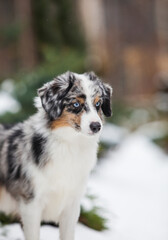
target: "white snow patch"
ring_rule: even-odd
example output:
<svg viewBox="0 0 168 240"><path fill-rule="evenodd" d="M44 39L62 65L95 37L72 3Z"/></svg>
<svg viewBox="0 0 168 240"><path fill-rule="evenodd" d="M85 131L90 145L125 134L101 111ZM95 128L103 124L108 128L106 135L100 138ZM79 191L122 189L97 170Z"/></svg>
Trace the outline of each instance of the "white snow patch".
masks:
<svg viewBox="0 0 168 240"><path fill-rule="evenodd" d="M11 94L13 93L15 88L14 81L13 79L6 79L2 82L1 87L2 90Z"/></svg>
<svg viewBox="0 0 168 240"><path fill-rule="evenodd" d="M6 112L16 113L17 112L20 110L21 106L18 101L15 100L9 93L4 91L0 91L0 115L4 114Z"/></svg>
<svg viewBox="0 0 168 240"><path fill-rule="evenodd" d="M105 124L105 127L104 125L103 130L101 135L101 139L100 139L101 141L106 143L109 144L116 144L120 143L123 139L128 133L128 130L124 128L116 126L117 125L111 124Z"/></svg>
<svg viewBox="0 0 168 240"><path fill-rule="evenodd" d="M168 157L158 148L145 137L139 135L133 134L122 142L121 146L113 153L112 151L107 158L98 169L98 171L95 175L91 177L90 186L93 194L93 192L102 199L102 206L104 206L108 209L110 217L109 225L111 229L109 232L109 239L118 240L156 240L160 239L164 240L168 239L168 178Z"/></svg>
<svg viewBox="0 0 168 240"><path fill-rule="evenodd" d="M3 227L0 228L0 240L24 240L24 237L23 232L19 224L12 224L14 225L10 225ZM106 233L100 233L91 229L88 228L80 224L78 224L76 228L76 239L84 240L88 239L95 240L106 240ZM59 235L59 233L58 228L57 228L50 226L42 226L40 230L40 240L53 240L58 239Z"/></svg>

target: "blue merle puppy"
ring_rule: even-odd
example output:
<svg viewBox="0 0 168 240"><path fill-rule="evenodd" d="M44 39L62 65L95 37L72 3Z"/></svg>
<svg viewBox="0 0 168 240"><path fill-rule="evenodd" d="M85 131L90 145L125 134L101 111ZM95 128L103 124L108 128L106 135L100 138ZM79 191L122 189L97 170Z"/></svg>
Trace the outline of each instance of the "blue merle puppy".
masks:
<svg viewBox="0 0 168 240"><path fill-rule="evenodd" d="M27 120L12 127L6 127L0 124L0 210L8 214L14 214L20 217L23 227L25 238L27 240L39 240L40 221L52 221L59 223L60 235L60 240L74 240L75 226L79 216L80 210L80 200L84 193L89 174L95 165L97 156L97 150L100 133L102 129L103 115L111 117L111 98L112 90L110 86L102 82L93 72L81 74L67 72L47 83L38 90L38 96L35 100L35 104L38 110L36 114L32 116Z"/></svg>

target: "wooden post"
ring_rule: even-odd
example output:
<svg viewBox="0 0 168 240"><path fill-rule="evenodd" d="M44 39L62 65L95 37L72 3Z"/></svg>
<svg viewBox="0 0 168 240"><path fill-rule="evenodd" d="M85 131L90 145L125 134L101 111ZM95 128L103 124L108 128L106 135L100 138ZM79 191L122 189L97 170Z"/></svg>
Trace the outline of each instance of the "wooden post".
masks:
<svg viewBox="0 0 168 240"><path fill-rule="evenodd" d="M102 0L81 0L77 3L79 4L79 9L81 14L81 18L83 25L87 43L88 51L88 67L92 67L95 70L102 73L106 72L108 67L108 57L105 36L105 26L104 11Z"/></svg>
<svg viewBox="0 0 168 240"><path fill-rule="evenodd" d="M17 46L18 56L19 62L19 66L24 69L30 69L35 66L35 65L37 61L37 53L35 45L35 39L33 31L32 22L32 17L31 0L14 0L14 7L15 19L18 23L20 28L20 34Z"/></svg>
<svg viewBox="0 0 168 240"><path fill-rule="evenodd" d="M161 73L167 73L168 76L168 0L156 0L156 16L157 30L157 34L159 46L159 47L158 66Z"/></svg>

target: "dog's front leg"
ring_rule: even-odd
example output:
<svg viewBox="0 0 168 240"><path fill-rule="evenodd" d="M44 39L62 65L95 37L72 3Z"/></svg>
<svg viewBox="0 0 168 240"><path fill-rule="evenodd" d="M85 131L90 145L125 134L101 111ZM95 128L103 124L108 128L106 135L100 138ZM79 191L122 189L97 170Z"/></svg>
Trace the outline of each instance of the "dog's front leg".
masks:
<svg viewBox="0 0 168 240"><path fill-rule="evenodd" d="M80 211L80 203L78 202L71 205L70 205L65 209L64 210L61 216L61 219L59 223L60 235L60 240L74 240L75 238L75 227L79 217Z"/></svg>
<svg viewBox="0 0 168 240"><path fill-rule="evenodd" d="M23 226L24 236L25 236L25 240L39 240L40 231L41 215L41 211L39 205L39 204L33 202L33 203L22 204L20 210L21 214L21 218Z"/></svg>

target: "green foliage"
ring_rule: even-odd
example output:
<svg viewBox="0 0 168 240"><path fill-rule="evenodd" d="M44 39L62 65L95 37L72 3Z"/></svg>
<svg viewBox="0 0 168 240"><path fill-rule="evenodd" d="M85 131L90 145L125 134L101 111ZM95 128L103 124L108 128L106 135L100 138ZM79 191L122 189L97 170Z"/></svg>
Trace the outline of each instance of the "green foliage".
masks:
<svg viewBox="0 0 168 240"><path fill-rule="evenodd" d="M74 47L77 49L81 49L84 47L84 43L83 38L81 33L78 19L77 15L75 11L77 9L73 6L77 3L73 0L44 0L34 1L32 0L33 14L33 21L38 43L44 45L44 44L56 46L65 46Z"/></svg>
<svg viewBox="0 0 168 240"><path fill-rule="evenodd" d="M108 229L107 224L107 219L104 217L102 217L102 213L105 212L105 209L103 209L97 206L96 199L97 201L97 197L94 196L96 195L91 194L87 194L86 196L90 206L89 209L86 209L85 206L81 206L81 211L79 221L83 224L93 229L98 231L102 231Z"/></svg>
<svg viewBox="0 0 168 240"><path fill-rule="evenodd" d="M15 22L12 23L2 27L0 27L0 36L1 36L0 38L1 42L0 40L1 45L0 46L3 47L4 47L10 44L11 43L15 43L18 39L19 35L21 31L21 27L19 23Z"/></svg>
<svg viewBox="0 0 168 240"><path fill-rule="evenodd" d="M154 139L153 142L163 149L167 152L168 152L168 132L167 135L163 136L165 137Z"/></svg>
<svg viewBox="0 0 168 240"><path fill-rule="evenodd" d="M107 225L107 219L106 219L100 215L100 208L96 207L94 207L90 210L85 210L82 206L81 209L81 213L79 221L85 225L95 230L100 231L106 230L107 228L106 223Z"/></svg>
<svg viewBox="0 0 168 240"><path fill-rule="evenodd" d="M3 225L9 224L18 223L18 219L17 218L12 216L13 215L7 215L2 212L0 212L0 223Z"/></svg>

